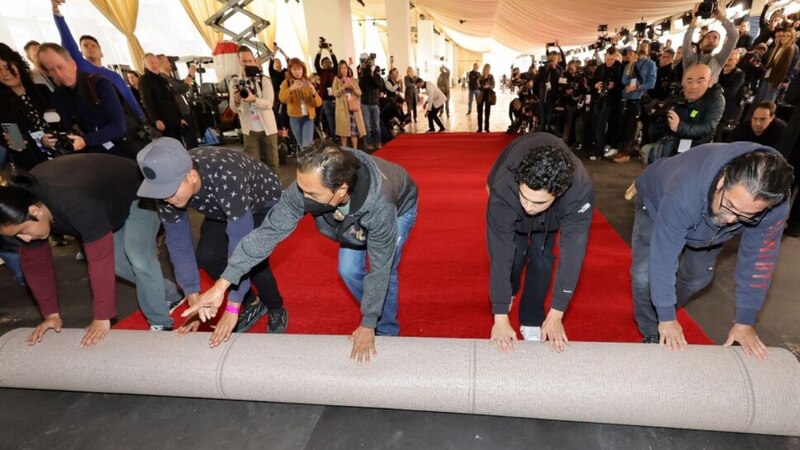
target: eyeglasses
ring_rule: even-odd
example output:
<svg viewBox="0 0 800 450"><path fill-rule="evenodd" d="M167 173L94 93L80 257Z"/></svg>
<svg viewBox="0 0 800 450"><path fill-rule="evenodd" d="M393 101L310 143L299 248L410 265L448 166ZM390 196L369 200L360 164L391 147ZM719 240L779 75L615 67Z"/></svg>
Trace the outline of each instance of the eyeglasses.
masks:
<svg viewBox="0 0 800 450"><path fill-rule="evenodd" d="M726 190L722 189L720 197L720 203L719 208L721 212L729 216L735 217L737 221L745 225L756 225L760 223L767 211L766 209L757 214L753 216L745 216L737 213L732 210L727 206L723 204L725 191Z"/></svg>

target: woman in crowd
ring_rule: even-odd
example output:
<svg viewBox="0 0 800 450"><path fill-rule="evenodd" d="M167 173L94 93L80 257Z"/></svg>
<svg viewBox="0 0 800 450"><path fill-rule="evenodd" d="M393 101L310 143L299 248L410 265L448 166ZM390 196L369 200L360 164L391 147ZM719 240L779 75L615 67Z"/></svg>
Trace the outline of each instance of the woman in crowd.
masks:
<svg viewBox="0 0 800 450"><path fill-rule="evenodd" d="M0 43L0 122L16 124L24 140L24 146L20 149L6 132L2 143L8 150L7 157L10 163L19 169L29 170L39 163L52 157L52 153L41 145L41 139L47 126L43 117L46 110L53 108L51 94L47 86L34 83L29 69L19 53L4 44Z"/></svg>
<svg viewBox="0 0 800 450"><path fill-rule="evenodd" d="M416 123L417 117L417 106L418 92L416 88L416 75L414 69L408 66L406 75L404 78L404 82L405 90L404 97L406 101L407 107L414 123Z"/></svg>
<svg viewBox="0 0 800 450"><path fill-rule="evenodd" d="M494 77L490 72L491 67L490 64L485 64L483 68L482 74L478 81L480 92L477 105L478 117L478 128L477 132L489 132L490 113L491 109L490 96L494 93L495 83Z"/></svg>
<svg viewBox="0 0 800 450"><path fill-rule="evenodd" d="M340 138L342 146L345 146L349 136L351 140L352 148L358 148L358 138L366 135L366 130L360 108L360 103L361 91L358 84L352 77L352 71L345 60L340 60L338 67L338 72L332 86L333 94L335 98L335 115L336 133ZM352 111L350 107L351 103L353 106Z"/></svg>
<svg viewBox="0 0 800 450"><path fill-rule="evenodd" d="M315 110L321 105L322 100L314 86L308 78L305 64L297 58L291 58L288 63L288 69L285 80L281 85L279 96L281 102L287 105L287 112L290 119L290 129L301 148L307 148L313 143Z"/></svg>
<svg viewBox="0 0 800 450"><path fill-rule="evenodd" d="M764 101L775 101L777 97L780 85L788 80L791 70L796 66L800 53L795 43L796 37L796 30L790 26L783 26L775 31L775 45L766 57L765 72L755 104Z"/></svg>
<svg viewBox="0 0 800 450"><path fill-rule="evenodd" d="M389 75L385 83L385 86L388 93L387 97L391 100L394 100L398 96L403 96L404 92L404 88L403 81L399 77L399 72L397 68L393 68L389 71Z"/></svg>

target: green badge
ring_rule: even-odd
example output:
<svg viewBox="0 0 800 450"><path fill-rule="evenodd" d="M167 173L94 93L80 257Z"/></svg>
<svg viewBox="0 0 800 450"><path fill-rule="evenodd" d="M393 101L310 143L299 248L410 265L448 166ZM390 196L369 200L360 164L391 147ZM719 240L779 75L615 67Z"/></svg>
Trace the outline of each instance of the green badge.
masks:
<svg viewBox="0 0 800 450"><path fill-rule="evenodd" d="M692 118L696 118L697 114L698 116L699 111L695 110L692 110L690 114L691 119Z"/></svg>

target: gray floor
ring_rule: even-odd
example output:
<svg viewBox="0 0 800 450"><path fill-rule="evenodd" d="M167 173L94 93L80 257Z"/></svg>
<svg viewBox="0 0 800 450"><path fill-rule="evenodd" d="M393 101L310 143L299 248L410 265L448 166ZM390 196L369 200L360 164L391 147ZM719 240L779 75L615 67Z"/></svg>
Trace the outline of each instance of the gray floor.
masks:
<svg viewBox="0 0 800 450"><path fill-rule="evenodd" d="M733 449L800 449L800 439L779 437L480 416L373 409L136 396L0 389L0 448L97 449L186 448L209 448L216 447L288 449L419 448L485 449L489 448L618 449ZM770 346L786 347L800 355L800 306L795 300L800 289L800 238L785 238L775 280L757 327L762 338ZM713 285L686 308L715 342L724 342L733 316L733 270L735 263L735 246L722 255ZM606 161L585 162L596 184L598 207L621 236L629 241L633 217L631 206L621 195L639 171L638 163L617 165ZM74 260L77 245L73 244L54 250L63 301L62 312L67 327L84 327L92 316L85 264ZM35 326L41 319L28 292L13 283L6 270L0 268L0 334L17 327ZM470 131L477 126L475 114L465 117L466 97L461 91L453 91L453 115L446 123L449 130ZM507 125L505 106L510 99L501 93L492 116L492 131L503 131ZM119 285L119 317L123 317L136 309L132 287ZM289 182L293 169L289 164L282 181ZM419 123L417 128L424 132L427 124ZM253 380L259 384L270 380Z"/></svg>

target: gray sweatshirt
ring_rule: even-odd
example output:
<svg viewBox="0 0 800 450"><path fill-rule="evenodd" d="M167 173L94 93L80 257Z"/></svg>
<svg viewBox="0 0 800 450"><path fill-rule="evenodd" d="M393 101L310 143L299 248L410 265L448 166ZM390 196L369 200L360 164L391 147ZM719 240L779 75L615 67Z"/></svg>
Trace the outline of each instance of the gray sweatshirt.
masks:
<svg viewBox="0 0 800 450"><path fill-rule="evenodd" d="M683 57L682 61L684 70L695 64L705 64L709 66L712 72L711 79L709 86L712 86L718 82L719 75L724 65L732 53L735 49L738 38L738 28L727 18L721 23L726 30L725 40L719 53L715 55L700 53L692 53L692 38L696 27L690 26L685 33L683 45Z"/></svg>
<svg viewBox="0 0 800 450"><path fill-rule="evenodd" d="M375 328L382 311L388 289L397 240L397 218L416 205L418 194L416 184L402 167L360 151L344 148L358 157L362 164L358 179L350 194L350 212L340 221L335 219L333 212L314 216L316 228L324 235L348 247L367 250L370 269L364 280L364 293L361 302L362 317L361 326L368 328ZM261 225L243 238L229 259L227 268L220 277L235 284L254 266L268 257L279 243L291 234L305 213L303 195L295 181L283 193L279 201L269 212Z"/></svg>

